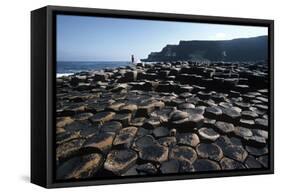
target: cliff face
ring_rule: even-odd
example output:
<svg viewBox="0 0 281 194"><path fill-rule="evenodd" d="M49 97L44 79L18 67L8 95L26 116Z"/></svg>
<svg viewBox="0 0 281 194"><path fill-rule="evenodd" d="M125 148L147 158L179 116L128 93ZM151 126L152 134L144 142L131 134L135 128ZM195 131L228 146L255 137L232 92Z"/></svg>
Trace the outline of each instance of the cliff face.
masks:
<svg viewBox="0 0 281 194"><path fill-rule="evenodd" d="M165 61L188 60L198 60L221 61L266 61L268 58L268 36L258 36L260 37L247 38L235 39L231 40L215 41L180 41L178 45L168 45L163 48L160 52L153 52L149 54L148 58L142 61Z"/></svg>

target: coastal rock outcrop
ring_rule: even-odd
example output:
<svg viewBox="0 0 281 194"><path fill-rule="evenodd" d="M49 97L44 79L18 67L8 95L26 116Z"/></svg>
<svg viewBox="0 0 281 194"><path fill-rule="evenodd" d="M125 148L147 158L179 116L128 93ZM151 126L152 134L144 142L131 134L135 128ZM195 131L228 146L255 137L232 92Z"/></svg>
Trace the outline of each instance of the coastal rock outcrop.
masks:
<svg viewBox="0 0 281 194"><path fill-rule="evenodd" d="M79 179L100 176L108 177L117 176L168 174L241 169L248 168L262 169L268 167L270 134L268 128L269 115L268 92L268 69L266 64L260 63L177 61L144 63L129 66L90 72L82 72L67 76L57 78L56 105L57 109L56 132L56 161L57 171L56 175L58 179Z"/></svg>

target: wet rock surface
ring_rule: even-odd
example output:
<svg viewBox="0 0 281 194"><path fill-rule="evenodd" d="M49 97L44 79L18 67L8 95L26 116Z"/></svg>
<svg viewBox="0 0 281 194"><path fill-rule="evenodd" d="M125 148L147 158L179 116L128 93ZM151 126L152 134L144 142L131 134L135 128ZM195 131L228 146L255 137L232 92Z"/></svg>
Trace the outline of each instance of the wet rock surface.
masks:
<svg viewBox="0 0 281 194"><path fill-rule="evenodd" d="M56 149L57 179L80 179L98 176L122 176L182 173L253 168L267 168L269 151L268 108L268 72L267 65L244 63L235 64L225 63L198 63L185 61L180 62L144 64L97 71L77 73L73 75L57 78L57 94Z"/></svg>

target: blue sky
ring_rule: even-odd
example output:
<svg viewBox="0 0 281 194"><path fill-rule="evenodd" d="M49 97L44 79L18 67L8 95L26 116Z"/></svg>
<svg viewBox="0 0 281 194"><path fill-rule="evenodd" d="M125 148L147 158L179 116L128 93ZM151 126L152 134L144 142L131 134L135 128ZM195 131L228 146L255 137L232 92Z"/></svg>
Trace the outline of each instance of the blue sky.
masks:
<svg viewBox="0 0 281 194"><path fill-rule="evenodd" d="M57 61L129 61L132 53L139 59L146 58L150 52L159 51L168 44L178 44L180 40L228 40L236 38L240 38L253 37L263 35L267 35L267 27L261 27L242 26L232 25L225 25L209 24L182 22L153 21L149 20L125 19L85 16L57 15Z"/></svg>

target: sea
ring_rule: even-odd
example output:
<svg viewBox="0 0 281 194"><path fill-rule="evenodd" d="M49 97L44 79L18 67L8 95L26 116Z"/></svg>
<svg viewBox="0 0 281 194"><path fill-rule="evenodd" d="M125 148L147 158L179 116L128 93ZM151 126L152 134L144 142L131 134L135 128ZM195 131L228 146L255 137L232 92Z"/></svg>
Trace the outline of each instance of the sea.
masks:
<svg viewBox="0 0 281 194"><path fill-rule="evenodd" d="M107 68L112 68L123 67L127 66L131 64L131 62L127 61L58 61L57 64L57 71L56 76L58 77L72 75L72 74L84 71L90 71L101 70Z"/></svg>

